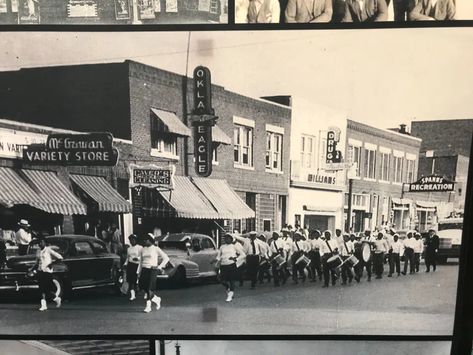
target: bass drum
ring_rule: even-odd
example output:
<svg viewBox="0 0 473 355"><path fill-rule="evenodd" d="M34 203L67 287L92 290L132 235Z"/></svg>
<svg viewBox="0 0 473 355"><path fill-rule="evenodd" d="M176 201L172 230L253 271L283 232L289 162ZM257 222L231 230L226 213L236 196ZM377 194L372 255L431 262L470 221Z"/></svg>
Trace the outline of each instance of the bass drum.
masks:
<svg viewBox="0 0 473 355"><path fill-rule="evenodd" d="M362 257L364 262L368 262L370 261L372 256L371 255L371 246L369 242L363 242L362 247Z"/></svg>

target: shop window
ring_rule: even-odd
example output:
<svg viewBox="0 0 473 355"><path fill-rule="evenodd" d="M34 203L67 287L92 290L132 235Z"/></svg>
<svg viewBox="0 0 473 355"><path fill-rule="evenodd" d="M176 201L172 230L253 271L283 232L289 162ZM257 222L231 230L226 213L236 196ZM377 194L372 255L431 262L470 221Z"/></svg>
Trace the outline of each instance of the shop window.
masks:
<svg viewBox="0 0 473 355"><path fill-rule="evenodd" d="M253 165L253 128L245 126L239 125L235 125L234 130L234 162L238 165L252 167Z"/></svg>
<svg viewBox="0 0 473 355"><path fill-rule="evenodd" d="M253 193L247 192L245 197L246 203L253 211L256 211L256 193ZM245 229L248 231L255 231L256 229L256 219L254 218L247 218L246 220L246 224Z"/></svg>
<svg viewBox="0 0 473 355"><path fill-rule="evenodd" d="M376 150L366 149L365 150L365 178L372 179L376 179Z"/></svg>
<svg viewBox="0 0 473 355"><path fill-rule="evenodd" d="M271 132L266 132L266 170L275 171L279 172L282 171L282 142L283 138L282 134L275 133Z"/></svg>
<svg viewBox="0 0 473 355"><path fill-rule="evenodd" d="M383 153L382 151L381 156L381 173L380 180L385 181L389 181L390 163L390 154L388 153Z"/></svg>
<svg viewBox="0 0 473 355"><path fill-rule="evenodd" d="M170 156L174 157L177 156L177 135L170 132L160 120L152 119L151 122L151 133L150 131L151 139L151 143L152 153L165 156Z"/></svg>

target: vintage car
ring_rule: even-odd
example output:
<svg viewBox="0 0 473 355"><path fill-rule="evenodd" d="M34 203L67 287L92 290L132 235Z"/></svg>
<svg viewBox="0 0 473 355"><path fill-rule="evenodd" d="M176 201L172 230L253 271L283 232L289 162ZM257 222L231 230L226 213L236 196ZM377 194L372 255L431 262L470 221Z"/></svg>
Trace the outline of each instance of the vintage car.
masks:
<svg viewBox="0 0 473 355"><path fill-rule="evenodd" d="M107 286L112 286L119 290L120 262L120 257L108 252L103 242L94 237L78 235L60 235L46 237L47 244L63 256L63 260L55 261L53 265L53 282L56 288L55 295L68 296L74 290ZM35 273L29 271L35 263L36 253L39 247L36 240L32 240L27 255L9 257L6 263L6 268L0 271L0 291L5 290L21 291L27 289L38 289Z"/></svg>
<svg viewBox="0 0 473 355"><path fill-rule="evenodd" d="M167 267L161 275L158 275L158 279L170 279L174 284L181 285L185 285L187 281L202 278L207 278L216 277L217 273L215 267L215 262L217 254L216 246L212 238L206 235L190 233L178 233L174 234L170 234L163 238L159 243L160 248L169 256L170 260L169 267Z"/></svg>

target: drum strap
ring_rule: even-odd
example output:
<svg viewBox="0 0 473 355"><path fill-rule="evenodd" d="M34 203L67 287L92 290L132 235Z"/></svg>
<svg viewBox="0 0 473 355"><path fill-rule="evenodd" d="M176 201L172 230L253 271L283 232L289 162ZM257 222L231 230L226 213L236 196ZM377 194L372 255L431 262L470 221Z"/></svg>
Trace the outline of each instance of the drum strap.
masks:
<svg viewBox="0 0 473 355"><path fill-rule="evenodd" d="M350 253L348 249L345 241L344 240L344 244L348 255Z"/></svg>
<svg viewBox="0 0 473 355"><path fill-rule="evenodd" d="M333 253L333 251L329 243L328 244L328 240L325 241L331 253Z"/></svg>
<svg viewBox="0 0 473 355"><path fill-rule="evenodd" d="M299 252L300 250L300 249L296 240L295 244L298 250Z"/></svg>

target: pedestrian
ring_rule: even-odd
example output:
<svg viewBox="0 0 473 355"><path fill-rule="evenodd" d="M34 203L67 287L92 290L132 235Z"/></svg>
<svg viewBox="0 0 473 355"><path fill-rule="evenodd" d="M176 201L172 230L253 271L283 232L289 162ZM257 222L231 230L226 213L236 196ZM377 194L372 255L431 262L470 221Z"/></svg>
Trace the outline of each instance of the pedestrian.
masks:
<svg viewBox="0 0 473 355"><path fill-rule="evenodd" d="M124 265L126 269L126 278L129 285L130 295L130 301L136 300L136 291L137 285L138 269L140 264L142 251L143 247L137 243L138 238L135 234L131 234L128 238L131 245L127 249L127 256Z"/></svg>
<svg viewBox="0 0 473 355"><path fill-rule="evenodd" d="M246 255L247 273L251 283L251 289L255 289L259 268L260 258L262 251L259 243L256 242L257 233L254 231L249 232L249 238L247 238L243 247Z"/></svg>
<svg viewBox="0 0 473 355"><path fill-rule="evenodd" d="M47 300L51 295L55 296L52 300L56 303L56 307L59 308L62 301L60 296L55 294L54 291L53 277L52 275L53 271L52 266L53 262L57 260L62 260L63 258L60 254L47 245L46 240L42 235L37 237L39 249L36 254L36 263L29 271L31 272L36 271L37 278L41 295L41 306L38 311L43 311L47 310Z"/></svg>
<svg viewBox="0 0 473 355"><path fill-rule="evenodd" d="M28 250L28 247L32 239L32 237L30 229L31 227L29 223L26 219L21 219L19 223L18 222L19 228L15 235L16 239L16 242L18 246L18 253L21 257L21 255L26 255Z"/></svg>
<svg viewBox="0 0 473 355"><path fill-rule="evenodd" d="M430 268L432 265L433 271L436 271L436 263L437 255L439 247L439 237L436 233L435 229L431 228L428 233L429 233L426 239L425 244L425 254L426 272L430 272Z"/></svg>
<svg viewBox="0 0 473 355"><path fill-rule="evenodd" d="M424 245L424 243L419 232L414 232L414 237L416 242L414 245L414 270L415 272L419 272L420 263L420 259L423 251Z"/></svg>
<svg viewBox="0 0 473 355"><path fill-rule="evenodd" d="M237 251L238 255L239 254L236 262L237 270L237 280L239 281L239 285L241 288L244 284L244 279L246 268L246 255L242 244L234 237L233 236L233 241L232 243L235 247Z"/></svg>
<svg viewBox="0 0 473 355"><path fill-rule="evenodd" d="M392 277L392 273L396 272L399 278L400 274L400 257L403 246L403 245L399 240L399 236L396 232L393 237L393 241L390 245L390 255L389 272L388 277Z"/></svg>
<svg viewBox="0 0 473 355"><path fill-rule="evenodd" d="M225 287L227 295L226 302L231 302L233 298L234 294L234 283L237 278L237 268L236 264L239 254L236 247L233 243L236 239L230 234L225 234L223 238L225 243L219 248L217 255L217 261L220 272L221 280L222 285Z"/></svg>
<svg viewBox="0 0 473 355"><path fill-rule="evenodd" d="M299 230L294 233L294 239L291 259L293 279L294 283L298 285L298 279L301 278L304 284L306 280L305 269L306 264L302 262L296 262L303 256L305 256L306 252L308 252L306 243L304 242L302 234Z"/></svg>
<svg viewBox="0 0 473 355"><path fill-rule="evenodd" d="M412 231L408 231L407 234L407 238L403 240L404 248L404 269L402 273L404 275L408 274L407 273L407 269L408 265L410 266L409 271L410 269L410 274L414 274L414 249L416 244L417 244L415 239L413 237L414 232Z"/></svg>
<svg viewBox="0 0 473 355"><path fill-rule="evenodd" d="M321 242L320 252L323 268L324 284L322 287L326 288L329 286L330 278L332 282L332 286L334 286L336 282L337 278L335 271L328 266L327 261L333 256L338 254L338 243L334 240L331 239L331 233L328 229L324 232L325 240L322 244Z"/></svg>
<svg viewBox="0 0 473 355"><path fill-rule="evenodd" d="M341 268L342 285L346 285L348 279L348 283L351 283L353 279L353 273L350 264L345 261L354 254L354 246L350 239L350 234L343 234L343 242L339 246L340 254L344 262Z"/></svg>
<svg viewBox="0 0 473 355"><path fill-rule="evenodd" d="M377 234L377 239L373 243L373 257L374 271L376 275L376 279L381 279L384 272L384 256L388 251L388 247L387 242L384 238L384 232L380 230Z"/></svg>
<svg viewBox="0 0 473 355"><path fill-rule="evenodd" d="M269 259L269 253L270 251L268 243L266 242L266 238L264 234L260 234L255 242L259 242L262 254L260 260L260 266L258 275L259 283L262 284L265 282L263 280L265 276L266 277L268 282L271 282L270 266Z"/></svg>
<svg viewBox="0 0 473 355"><path fill-rule="evenodd" d="M317 276L318 275L320 281L322 278L322 271L320 255L320 244L322 241L320 238L321 232L318 230L312 230L309 235L309 241L308 241L310 248L308 255L311 262L309 266L309 277L312 282L316 282Z"/></svg>
<svg viewBox="0 0 473 355"><path fill-rule="evenodd" d="M279 239L280 236L278 232L274 231L272 235L272 242L270 246L271 261L272 271L274 282L274 287L279 287L281 280L283 285L286 283L287 277L283 267L285 263L286 258L285 243ZM283 258L284 264L279 264L277 260L278 255Z"/></svg>
<svg viewBox="0 0 473 355"><path fill-rule="evenodd" d="M111 253L119 255L120 252L122 248L121 239L121 233L116 224L112 223L110 227L109 233L110 243L110 251Z"/></svg>
<svg viewBox="0 0 473 355"><path fill-rule="evenodd" d="M156 310L159 310L161 306L161 298L156 295L156 291L157 275L163 272L163 270L169 262L169 257L158 246L154 245L154 236L152 233L148 233L145 238L145 244L141 252L141 258L139 268L139 287L145 291L146 306L144 312L148 313L151 312L152 301L156 306ZM159 263L159 258L162 261Z"/></svg>

